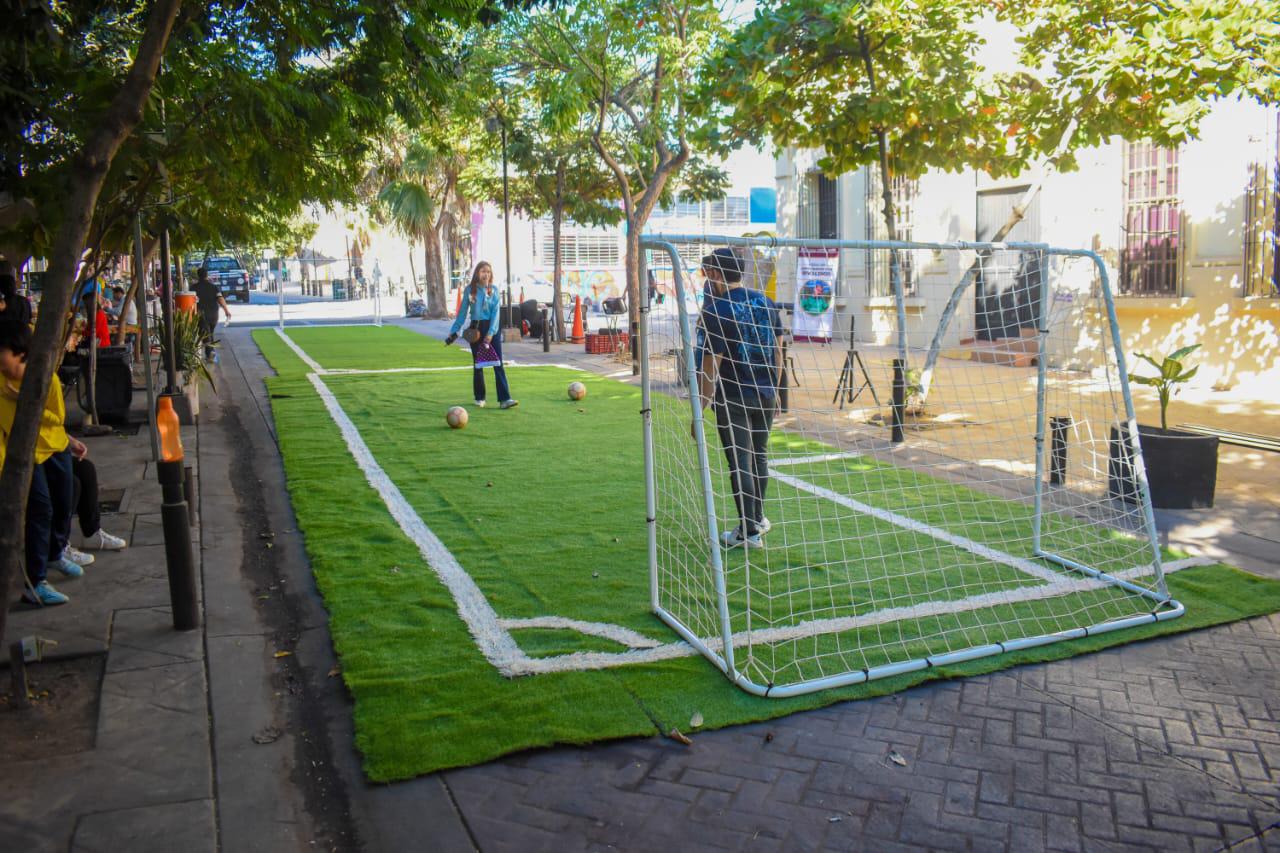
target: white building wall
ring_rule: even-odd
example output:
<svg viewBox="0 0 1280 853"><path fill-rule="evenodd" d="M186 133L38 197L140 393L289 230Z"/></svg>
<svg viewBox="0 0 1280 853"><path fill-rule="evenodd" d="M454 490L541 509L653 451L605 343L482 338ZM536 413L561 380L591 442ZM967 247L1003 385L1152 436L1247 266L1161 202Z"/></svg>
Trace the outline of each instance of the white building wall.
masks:
<svg viewBox="0 0 1280 853"><path fill-rule="evenodd" d="M1202 126L1199 137L1180 148L1179 189L1183 214L1179 294L1167 298L1116 296L1125 350L1167 352L1190 343L1204 343L1204 361L1198 381L1228 387L1240 382L1254 385L1280 378L1280 299L1244 296L1245 195L1251 164L1277 162L1277 109L1250 102L1219 102ZM1039 194L1040 232L1034 239L1057 247L1093 249L1103 257L1113 290L1117 292L1124 198L1124 144L1118 141L1078 152L1076 172L1048 175ZM1029 186L1031 175L997 181L966 170L959 173L932 172L921 178L914 220L914 238L924 241L976 240L979 192ZM895 327L893 300L869 296L864 259L859 252L845 252L835 325L838 334L847 329L849 312L855 313L859 341L888 344ZM972 253L924 253L915 259L921 283L917 298L907 300L908 326L913 343L933 333L953 286L972 259ZM776 172L779 206L778 236L796 236L799 180L817 162L818 151L788 149L778 153ZM840 237L858 241L867 238L867 216L879 216L878 206L868 211L865 169L839 178ZM960 311L943 343L952 347L974 332L974 299L971 291L960 302ZM794 297L795 251L786 250L780 256L779 298L786 302ZM1072 264L1070 286L1085 292L1097 286L1097 275L1088 264Z"/></svg>

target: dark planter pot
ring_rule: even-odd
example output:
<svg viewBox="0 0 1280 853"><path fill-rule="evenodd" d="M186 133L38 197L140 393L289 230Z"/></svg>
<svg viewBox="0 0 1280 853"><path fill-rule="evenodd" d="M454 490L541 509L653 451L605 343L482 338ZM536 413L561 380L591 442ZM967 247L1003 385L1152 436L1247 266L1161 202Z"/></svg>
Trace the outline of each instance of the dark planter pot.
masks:
<svg viewBox="0 0 1280 853"><path fill-rule="evenodd" d="M1176 430L1162 431L1157 428L1139 425L1139 439L1153 506L1162 509L1196 509L1213 507L1219 438ZM1109 447L1108 495L1130 503L1138 503L1137 481L1129 448L1128 430L1124 427L1111 427Z"/></svg>

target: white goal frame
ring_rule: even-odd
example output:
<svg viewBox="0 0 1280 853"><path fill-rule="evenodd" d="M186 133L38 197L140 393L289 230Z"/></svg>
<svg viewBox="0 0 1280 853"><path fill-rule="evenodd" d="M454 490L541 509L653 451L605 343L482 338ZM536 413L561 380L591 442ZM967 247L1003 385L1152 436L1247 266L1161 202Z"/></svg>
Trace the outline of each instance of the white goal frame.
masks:
<svg viewBox="0 0 1280 853"><path fill-rule="evenodd" d="M658 497L656 487L652 406L654 393L650 365L650 307L647 288L641 287L639 325L645 484L651 602L653 612L740 688L757 696L783 698L838 687L1174 619L1186 610L1168 591L1138 434L1137 423L1111 285L1105 264L1095 252L1028 243L941 242L749 238L702 234L646 234L640 240L640 280L645 282L648 251L665 253L672 263L683 384L687 385L701 485L710 566L718 610L719 636L701 636L672 612L662 600L658 538ZM776 685L759 683L742 669L736 655L706 434L707 423L698 399L694 336L686 295L685 259L681 259L676 243L711 246L851 250L924 250L990 252L1013 250L1039 252L1043 257L1080 258L1093 262L1098 277L1116 362L1130 457L1135 479L1143 535L1151 547L1152 563L1146 570L1155 577L1154 589L1148 589L1125 578L1126 571L1111 574L1045 549L1041 539L1046 457L1046 351L1049 285L1041 288L1041 317L1037 325L1039 354L1035 435L1035 476L1032 555L1103 585L1114 586L1149 600L1151 612L1056 632L975 646L941 654ZM906 309L901 284L894 278L898 352L906 354ZM957 287L942 322L947 323L963 285ZM1053 571L1029 560L1020 561L1046 574ZM804 624L790 630L804 633ZM959 544L982 557L988 555Z"/></svg>

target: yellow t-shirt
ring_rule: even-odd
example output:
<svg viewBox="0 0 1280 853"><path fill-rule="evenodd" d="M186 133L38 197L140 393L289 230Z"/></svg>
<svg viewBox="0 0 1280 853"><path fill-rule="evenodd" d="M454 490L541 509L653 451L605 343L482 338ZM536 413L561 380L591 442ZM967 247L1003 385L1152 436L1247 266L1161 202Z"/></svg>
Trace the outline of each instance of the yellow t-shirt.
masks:
<svg viewBox="0 0 1280 853"><path fill-rule="evenodd" d="M47 460L50 456L67 448L69 444L69 438L64 428L65 410L61 385L58 377L54 374L41 417L38 437L35 450L35 463L40 464ZM10 385L8 381L0 380L0 437L3 441L0 445L0 471L4 468L5 452L17 410L18 390Z"/></svg>

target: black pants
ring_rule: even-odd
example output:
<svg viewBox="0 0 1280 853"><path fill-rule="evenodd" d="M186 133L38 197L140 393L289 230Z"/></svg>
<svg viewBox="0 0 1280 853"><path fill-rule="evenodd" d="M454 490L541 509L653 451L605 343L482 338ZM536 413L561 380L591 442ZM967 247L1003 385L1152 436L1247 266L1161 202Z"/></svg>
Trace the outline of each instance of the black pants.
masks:
<svg viewBox="0 0 1280 853"><path fill-rule="evenodd" d="M503 364L493 367L497 389L498 399L501 404L511 398L508 382ZM486 390L483 368L473 368L473 388L474 398L479 401L486 400ZM485 320L476 324L482 336L476 343L470 345L473 357L485 335L489 334L489 321ZM498 357L502 360L502 330L498 329L493 336L491 344Z"/></svg>
<svg viewBox="0 0 1280 853"><path fill-rule="evenodd" d="M50 456L46 461L34 467L26 511L25 530L26 571L29 582L34 586L46 579L48 563L60 559L69 537L73 490L72 455L67 449Z"/></svg>
<svg viewBox="0 0 1280 853"><path fill-rule="evenodd" d="M98 479L95 466L89 459L73 459L72 468L74 479L74 495L73 502L82 534L87 539L100 529L100 511Z"/></svg>
<svg viewBox="0 0 1280 853"><path fill-rule="evenodd" d="M774 400L745 402L741 400L722 398L717 395L715 407L717 429L728 465L735 499L743 531L747 536L758 533L758 524L763 517L763 504L768 484L768 466L767 449L772 422L776 409Z"/></svg>

